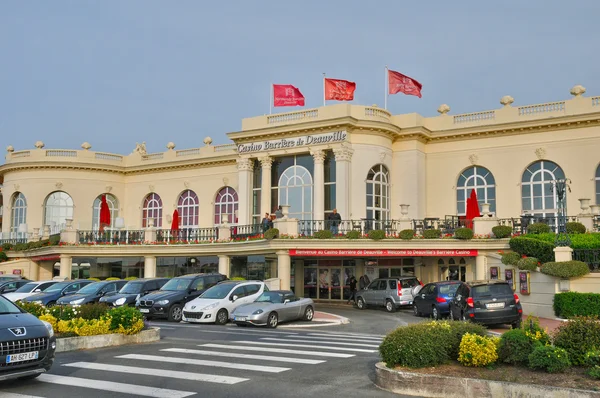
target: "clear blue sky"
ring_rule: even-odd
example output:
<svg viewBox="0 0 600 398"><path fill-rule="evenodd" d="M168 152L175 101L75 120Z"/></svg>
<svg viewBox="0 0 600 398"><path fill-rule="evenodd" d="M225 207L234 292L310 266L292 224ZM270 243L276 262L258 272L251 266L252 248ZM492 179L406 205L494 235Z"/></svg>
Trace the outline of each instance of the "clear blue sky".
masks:
<svg viewBox="0 0 600 398"><path fill-rule="evenodd" d="M242 118L268 113L270 82L294 84L305 94L307 107L322 106L322 74L358 82L354 104L384 104L384 65L416 78L424 85L422 99L401 95L391 96L387 107L394 113L416 112L433 117L439 104L448 103L453 114L498 108L502 95L513 95L516 105L546 102L570 98L569 89L576 84L584 85L588 95L600 95L599 63L600 34L597 27L600 10L600 1L530 0L479 1L321 0L283 1L132 1L3 1L0 7L0 151L10 144L18 150L32 148L36 140L43 140L47 148L77 148L87 140L95 150L129 154L137 142L146 141L149 152L163 151L168 141L174 141L179 149L202 146L204 136L211 136L215 144L228 143L225 133L240 130ZM294 108L277 108L284 112Z"/></svg>

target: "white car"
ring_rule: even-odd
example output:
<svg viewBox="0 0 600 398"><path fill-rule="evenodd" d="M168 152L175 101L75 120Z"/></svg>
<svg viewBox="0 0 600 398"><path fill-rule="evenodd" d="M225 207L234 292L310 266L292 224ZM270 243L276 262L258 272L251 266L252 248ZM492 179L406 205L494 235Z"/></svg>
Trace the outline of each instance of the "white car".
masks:
<svg viewBox="0 0 600 398"><path fill-rule="evenodd" d="M55 280L51 280L47 281L33 281L26 284L22 286L14 292L4 294L4 297L14 302L18 301L33 295L44 291L51 286L58 282Z"/></svg>
<svg viewBox="0 0 600 398"><path fill-rule="evenodd" d="M221 325L227 323L230 313L235 309L241 305L254 302L263 292L268 290L264 282L258 281L226 281L218 284L205 291L201 296L185 304L183 310L182 321L196 323L215 323Z"/></svg>

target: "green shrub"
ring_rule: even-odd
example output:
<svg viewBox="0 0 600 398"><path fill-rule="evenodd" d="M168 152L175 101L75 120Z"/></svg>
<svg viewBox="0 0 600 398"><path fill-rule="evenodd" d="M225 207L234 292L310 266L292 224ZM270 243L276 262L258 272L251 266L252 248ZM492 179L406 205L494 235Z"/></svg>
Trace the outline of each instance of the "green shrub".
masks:
<svg viewBox="0 0 600 398"><path fill-rule="evenodd" d="M106 281L113 281L120 280L120 278L114 277L109 277L104 280Z"/></svg>
<svg viewBox="0 0 600 398"><path fill-rule="evenodd" d="M572 318L576 316L591 316L600 314L600 294L592 293L565 292L556 294L555 293L553 305L554 311L557 317L566 318Z"/></svg>
<svg viewBox="0 0 600 398"><path fill-rule="evenodd" d="M533 271L537 270L539 263L538 259L533 257L523 257L518 260L516 266L521 270L526 270Z"/></svg>
<svg viewBox="0 0 600 398"><path fill-rule="evenodd" d="M521 329L523 329L528 337L533 340L537 341L543 345L550 345L550 337L545 329L542 328L539 323L539 318L530 315L523 323Z"/></svg>
<svg viewBox="0 0 600 398"><path fill-rule="evenodd" d="M4 251L0 251L0 263L7 261L8 261L8 257L6 253Z"/></svg>
<svg viewBox="0 0 600 398"><path fill-rule="evenodd" d="M567 222L565 226L566 228L566 232L569 234L585 234L586 232L586 228L582 223L576 222Z"/></svg>
<svg viewBox="0 0 600 398"><path fill-rule="evenodd" d="M563 372L571 366L571 365L567 351L561 348L552 346L536 346L528 358L530 368L543 370L549 373L556 373Z"/></svg>
<svg viewBox="0 0 600 398"><path fill-rule="evenodd" d="M132 276L124 278L124 280L128 280L129 281L138 279L138 278L134 276Z"/></svg>
<svg viewBox="0 0 600 398"><path fill-rule="evenodd" d="M527 226L527 234L542 234L551 232L551 230L550 226L544 223L539 222L537 223L533 223Z"/></svg>
<svg viewBox="0 0 600 398"><path fill-rule="evenodd" d="M508 252L502 254L501 261L503 264L508 265L516 266L518 261L521 259L521 255L515 252Z"/></svg>
<svg viewBox="0 0 600 398"><path fill-rule="evenodd" d="M54 245L58 245L60 242L60 234L54 234L56 235L52 235L49 237L48 244L54 246Z"/></svg>
<svg viewBox="0 0 600 398"><path fill-rule="evenodd" d="M280 232L279 229L275 228L271 228L264 233L264 238L268 240L271 240L279 237Z"/></svg>
<svg viewBox="0 0 600 398"><path fill-rule="evenodd" d="M501 362L512 364L527 364L529 355L532 353L535 346L542 345L539 341L533 339L528 336L525 330L521 329L511 329L503 334L500 339L500 342L498 348L498 355Z"/></svg>
<svg viewBox="0 0 600 398"><path fill-rule="evenodd" d="M589 370L588 373L589 376L595 379L600 380L600 366L596 365Z"/></svg>
<svg viewBox="0 0 600 398"><path fill-rule="evenodd" d="M92 304L87 304L77 308L78 316L86 320L99 319L105 316L109 311L111 307L103 303L90 303Z"/></svg>
<svg viewBox="0 0 600 398"><path fill-rule="evenodd" d="M2 251L8 251L13 249L13 244L11 243L5 243L1 245Z"/></svg>
<svg viewBox="0 0 600 398"><path fill-rule="evenodd" d="M452 359L458 358L460 346L463 336L468 333L472 335L486 336L488 332L485 326L476 323L456 321L447 321L450 327L450 334L448 340L444 346L448 353L448 356Z"/></svg>
<svg viewBox="0 0 600 398"><path fill-rule="evenodd" d="M443 349L444 345L440 344L442 340L437 328L430 327L426 324L421 323L398 328L386 336L379 348L380 354L387 367L392 368L398 365L416 368L434 366L441 364L449 360L447 352Z"/></svg>
<svg viewBox="0 0 600 398"><path fill-rule="evenodd" d="M333 234L332 231L328 230L318 230L320 231L316 231L313 236L317 239L329 239L333 238Z"/></svg>
<svg viewBox="0 0 600 398"><path fill-rule="evenodd" d="M89 280L96 282L98 282L101 280L98 278L94 277L90 277L86 279Z"/></svg>
<svg viewBox="0 0 600 398"><path fill-rule="evenodd" d="M346 233L346 238L349 239L358 239L362 236L361 235L360 231L356 230L351 230Z"/></svg>
<svg viewBox="0 0 600 398"><path fill-rule="evenodd" d="M134 325L140 321L143 321L143 317L139 310L133 307L127 306L123 306L119 307L115 307L110 309L107 314L111 317L111 323L110 330L119 330L121 326L123 329L131 329Z"/></svg>
<svg viewBox="0 0 600 398"><path fill-rule="evenodd" d="M71 306L54 306L45 309L45 313L52 316L57 320L61 320L68 321L78 317L80 312L79 308L75 308Z"/></svg>
<svg viewBox="0 0 600 398"><path fill-rule="evenodd" d="M243 277L233 277L231 278L230 279L230 280L235 281L244 281L247 279Z"/></svg>
<svg viewBox="0 0 600 398"><path fill-rule="evenodd" d="M399 238L405 240L410 240L414 238L414 231L411 229L406 229L399 232Z"/></svg>
<svg viewBox="0 0 600 398"><path fill-rule="evenodd" d="M518 253L518 254L536 258L542 263L554 261L554 245L555 244L532 238L522 236L520 237L514 237L510 239L509 244L511 250Z"/></svg>
<svg viewBox="0 0 600 398"><path fill-rule="evenodd" d="M468 228L457 228L454 233L454 237L457 239L465 240L469 240L473 238L474 234L472 229Z"/></svg>
<svg viewBox="0 0 600 398"><path fill-rule="evenodd" d="M499 225L492 228L492 231L495 237L500 239L502 238L506 238L511 237L512 233L512 227L508 226Z"/></svg>
<svg viewBox="0 0 600 398"><path fill-rule="evenodd" d="M589 266L585 263L580 261L572 260L573 261L559 262L545 262L541 268L541 272L545 274L562 278L569 278L580 277L589 274L590 272Z"/></svg>
<svg viewBox="0 0 600 398"><path fill-rule="evenodd" d="M568 352L571 361L575 366L585 365L586 361L586 354L590 351L600 347L600 323L597 316L593 317L575 317L568 322L564 322L557 329L554 336L554 345L558 347L563 348Z"/></svg>
<svg viewBox="0 0 600 398"><path fill-rule="evenodd" d="M37 317L41 316L41 315L45 314L46 310L44 306L40 304L30 302L26 302L18 300L16 303L19 307Z"/></svg>
<svg viewBox="0 0 600 398"><path fill-rule="evenodd" d="M487 366L496 362L498 358L496 341L498 337L491 337L475 335L467 333L463 337L461 341L458 359L460 363L466 366L478 367Z"/></svg>
<svg viewBox="0 0 600 398"><path fill-rule="evenodd" d="M16 251L22 251L27 250L28 246L27 247L27 243L18 243L14 245L13 250Z"/></svg>
<svg viewBox="0 0 600 398"><path fill-rule="evenodd" d="M584 357L586 366L594 367L595 366L600 366L600 348L598 348L587 352Z"/></svg>
<svg viewBox="0 0 600 398"><path fill-rule="evenodd" d="M385 231L381 230L370 230L367 235L368 235L368 238L374 240L381 240L386 238L386 236Z"/></svg>
<svg viewBox="0 0 600 398"><path fill-rule="evenodd" d="M570 234L569 236L571 240L571 248L576 249L600 249L600 233L586 233L582 234ZM547 233L543 234L526 234L521 237L531 238L549 243L553 245L555 240L556 234L552 233Z"/></svg>
<svg viewBox="0 0 600 398"><path fill-rule="evenodd" d="M426 239L438 239L440 238L442 233L441 230L437 229L427 229L423 231L423 237Z"/></svg>

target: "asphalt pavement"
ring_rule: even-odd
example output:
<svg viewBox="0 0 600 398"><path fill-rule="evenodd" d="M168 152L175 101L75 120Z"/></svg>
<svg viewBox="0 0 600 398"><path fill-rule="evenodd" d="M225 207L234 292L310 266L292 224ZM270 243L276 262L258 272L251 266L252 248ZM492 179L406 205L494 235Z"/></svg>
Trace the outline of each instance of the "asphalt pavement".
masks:
<svg viewBox="0 0 600 398"><path fill-rule="evenodd" d="M57 359L51 371L34 380L5 382L0 385L0 397L15 398L113 397L117 398L138 396L175 398L208 396L213 397L308 397L312 398L360 396L377 398L400 396L380 390L372 384L375 376L374 364L379 361L377 348L386 332L400 326L420 321L405 310L390 314L376 309L360 310L351 307L318 305L317 310L335 314L349 318L349 323L335 326L297 327L293 323L286 328L268 329L263 328L169 323L156 321L151 324L161 327L161 342L57 354Z"/></svg>

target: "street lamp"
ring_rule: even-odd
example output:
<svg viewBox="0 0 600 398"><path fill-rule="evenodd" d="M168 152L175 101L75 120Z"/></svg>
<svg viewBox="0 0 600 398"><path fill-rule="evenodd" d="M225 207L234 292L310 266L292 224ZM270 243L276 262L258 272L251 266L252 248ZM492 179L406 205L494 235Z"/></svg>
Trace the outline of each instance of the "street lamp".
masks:
<svg viewBox="0 0 600 398"><path fill-rule="evenodd" d="M566 230L567 217L566 198L567 191L571 192L570 186L571 180L567 178L552 180L551 190L556 194L557 200L557 233L555 239L555 245L558 247L566 247L570 246L571 242Z"/></svg>

